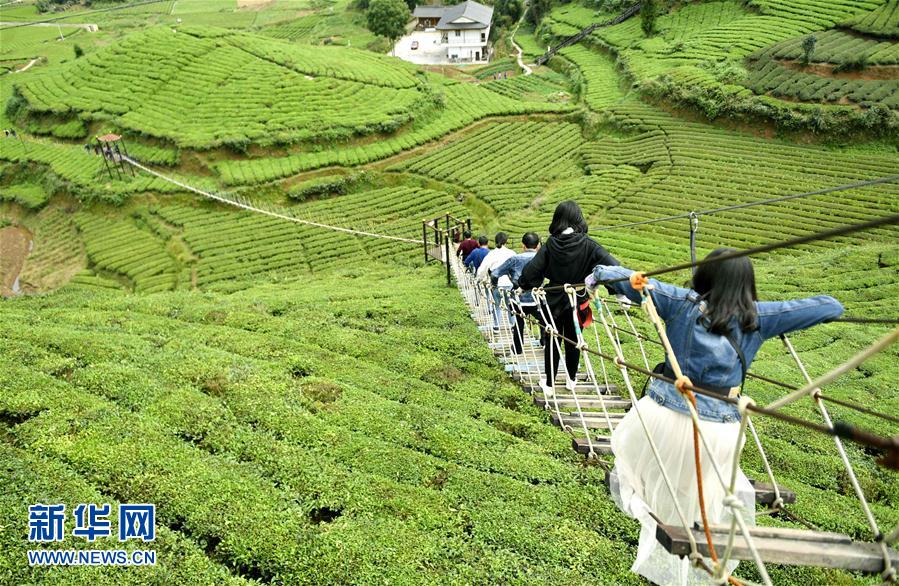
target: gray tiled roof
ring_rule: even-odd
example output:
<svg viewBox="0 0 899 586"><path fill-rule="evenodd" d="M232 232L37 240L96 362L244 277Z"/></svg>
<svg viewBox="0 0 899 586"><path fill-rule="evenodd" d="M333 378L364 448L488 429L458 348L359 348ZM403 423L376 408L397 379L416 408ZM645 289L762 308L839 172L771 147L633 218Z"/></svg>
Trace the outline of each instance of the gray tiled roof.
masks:
<svg viewBox="0 0 899 586"><path fill-rule="evenodd" d="M439 6L417 5L414 10L412 16L418 18L441 18L448 7Z"/></svg>
<svg viewBox="0 0 899 586"><path fill-rule="evenodd" d="M465 29L482 29L486 28L490 25L493 14L493 7L486 6L470 0L456 5L446 7L442 7L443 12L436 28L440 30ZM454 23L452 22L462 17L475 21L468 23ZM419 8L425 8L416 6L416 13Z"/></svg>

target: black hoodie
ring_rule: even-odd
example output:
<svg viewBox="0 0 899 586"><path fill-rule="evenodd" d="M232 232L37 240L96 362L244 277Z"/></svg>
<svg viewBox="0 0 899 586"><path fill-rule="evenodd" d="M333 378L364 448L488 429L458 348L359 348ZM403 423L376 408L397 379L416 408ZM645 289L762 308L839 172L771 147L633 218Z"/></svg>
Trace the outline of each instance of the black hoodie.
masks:
<svg viewBox="0 0 899 586"><path fill-rule="evenodd" d="M570 233L550 237L536 255L524 268L519 281L519 286L526 291L541 286L546 278L550 281L548 286L583 283L585 277L592 272L596 265L619 265L618 261L600 245L583 233ZM570 309L567 296L563 289L547 291L547 300L555 313Z"/></svg>

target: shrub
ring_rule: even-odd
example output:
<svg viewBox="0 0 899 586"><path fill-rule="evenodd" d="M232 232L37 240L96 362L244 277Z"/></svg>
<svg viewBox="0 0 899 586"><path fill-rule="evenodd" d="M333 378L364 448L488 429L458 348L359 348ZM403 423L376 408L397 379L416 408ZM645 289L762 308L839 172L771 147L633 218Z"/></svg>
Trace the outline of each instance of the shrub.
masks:
<svg viewBox="0 0 899 586"><path fill-rule="evenodd" d="M867 55L862 54L837 65L833 70L834 73L860 71L864 70L868 66Z"/></svg>
<svg viewBox="0 0 899 586"><path fill-rule="evenodd" d="M28 103L17 87L13 86L12 94L5 105L4 113L6 117L11 120L15 119L27 109Z"/></svg>
<svg viewBox="0 0 899 586"><path fill-rule="evenodd" d="M644 0L641 7L641 28L646 36L652 36L656 31L656 19L658 11L656 0Z"/></svg>
<svg viewBox="0 0 899 586"><path fill-rule="evenodd" d="M817 39L815 35L809 35L803 40L802 45L803 54L802 59L802 64L808 65L817 43Z"/></svg>
<svg viewBox="0 0 899 586"><path fill-rule="evenodd" d="M349 175L337 176L328 176L307 181L299 184L293 188L288 193L288 197L297 201L303 201L310 198L328 195L344 195L354 186L364 180L365 176L364 172Z"/></svg>

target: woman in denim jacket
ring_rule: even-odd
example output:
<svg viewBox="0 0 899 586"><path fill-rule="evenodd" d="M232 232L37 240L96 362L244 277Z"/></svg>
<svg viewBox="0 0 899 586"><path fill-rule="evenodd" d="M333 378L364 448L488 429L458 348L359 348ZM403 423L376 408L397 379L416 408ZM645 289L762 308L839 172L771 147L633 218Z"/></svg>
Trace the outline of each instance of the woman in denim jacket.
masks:
<svg viewBox="0 0 899 586"><path fill-rule="evenodd" d="M781 302L757 302L754 270L748 258L742 257L698 266L690 290L650 279L652 299L666 325L667 334L682 371L696 386L736 397L748 368L764 340L838 318L844 310L841 304L829 295ZM624 512L638 519L642 527L637 557L631 570L658 584L700 584L713 582L705 572L692 568L689 559L670 555L656 542L656 523L648 513L652 512L665 524L681 525L674 505L635 411L631 409L611 435L611 445L616 458L611 489L615 501ZM639 401L639 409L660 453L680 506L688 522L701 522L694 465L692 423L684 397L672 384L653 378L646 396ZM703 433L721 470L731 470L736 452L740 416L735 406L707 396L695 395ZM702 448L703 485L707 512L711 524L729 523L730 515L723 503L725 493L714 473L708 452ZM630 277L633 271L621 267L599 265L587 279L589 288L608 280ZM743 515L749 524L754 524L755 494L747 478L740 471L737 494L745 504ZM641 296L626 279L609 286L638 304ZM706 258L714 258L733 249L717 249ZM666 359L665 372L672 378L671 368ZM728 570L733 571L737 562L731 562Z"/></svg>

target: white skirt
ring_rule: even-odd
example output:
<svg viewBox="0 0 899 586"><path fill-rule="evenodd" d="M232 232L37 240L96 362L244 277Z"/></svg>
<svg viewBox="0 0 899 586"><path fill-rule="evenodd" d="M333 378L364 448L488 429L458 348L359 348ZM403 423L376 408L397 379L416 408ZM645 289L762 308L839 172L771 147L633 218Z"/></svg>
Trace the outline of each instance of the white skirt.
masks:
<svg viewBox="0 0 899 586"><path fill-rule="evenodd" d="M660 585L715 584L708 573L699 568L694 568L687 557L682 558L668 553L656 539L656 522L649 513L654 513L663 523L683 527L680 518L635 410L631 409L612 433L611 444L616 460L609 487L620 510L642 523L637 556L631 570ZM694 454L692 421L691 416L663 407L647 396L641 399L637 405L658 450L674 491L677 504L690 524L702 522L698 498ZM731 470L736 453L739 423L723 423L700 420L700 427L726 482L730 481ZM725 492L712 466L710 455L701 444L701 460L704 496L709 524L730 524L730 512L723 504ZM754 489L743 473L738 471L736 494L744 503L742 515L748 525L754 525L755 497ZM737 562L728 563L729 573L736 568Z"/></svg>

